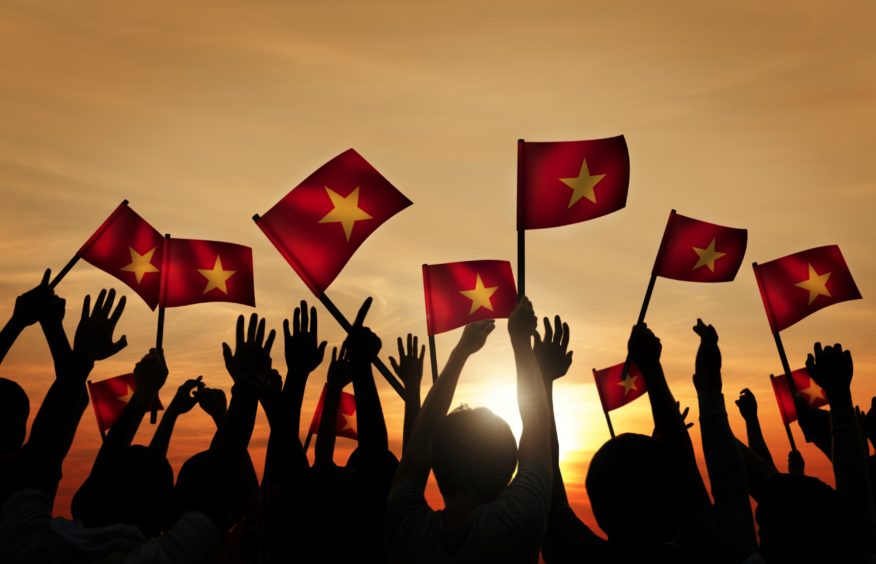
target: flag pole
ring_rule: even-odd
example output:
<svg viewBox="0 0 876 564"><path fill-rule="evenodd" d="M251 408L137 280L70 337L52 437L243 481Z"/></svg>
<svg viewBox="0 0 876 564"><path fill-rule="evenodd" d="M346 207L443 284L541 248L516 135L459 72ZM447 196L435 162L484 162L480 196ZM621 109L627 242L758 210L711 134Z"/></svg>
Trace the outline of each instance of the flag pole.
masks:
<svg viewBox="0 0 876 564"><path fill-rule="evenodd" d="M525 207L525 201L522 195L523 193L521 189L525 172L524 159L524 139L518 139L517 187L517 273L518 301L522 300L525 295L525 230L522 225L522 214Z"/></svg>
<svg viewBox="0 0 876 564"><path fill-rule="evenodd" d="M346 319L342 313L324 292L316 296L345 331L350 332L352 328L351 323ZM403 400L404 398L404 387L392 373L379 357L374 357L373 364Z"/></svg>
<svg viewBox="0 0 876 564"><path fill-rule="evenodd" d="M437 354L436 349L436 343L434 335L429 334L428 338L429 342L432 379L433 386L438 378Z"/></svg>
<svg viewBox="0 0 876 564"><path fill-rule="evenodd" d="M609 412L605 408L604 404L602 400L602 393L601 388L598 382L596 382L597 388L600 398L600 403L604 414L611 438L615 438L615 433L610 417ZM592 370L594 378L594 381L596 381L596 370L594 367Z"/></svg>
<svg viewBox="0 0 876 564"><path fill-rule="evenodd" d="M54 289L57 285L70 271L73 267L77 264L81 257L78 251L68 262L54 277L49 284L50 289Z"/></svg>
<svg viewBox="0 0 876 564"><path fill-rule="evenodd" d="M304 454L306 455L308 449L312 439L313 435L313 431L309 431L306 437L303 447Z"/></svg>
<svg viewBox="0 0 876 564"><path fill-rule="evenodd" d="M164 248L162 254L161 283L159 295L158 317L157 322L156 343L155 348L159 350L163 350L164 325L165 323L164 290L164 286L166 279L167 253L167 249L170 238L170 234L165 234ZM151 408L150 415L150 423L154 425L157 421L157 397Z"/></svg>

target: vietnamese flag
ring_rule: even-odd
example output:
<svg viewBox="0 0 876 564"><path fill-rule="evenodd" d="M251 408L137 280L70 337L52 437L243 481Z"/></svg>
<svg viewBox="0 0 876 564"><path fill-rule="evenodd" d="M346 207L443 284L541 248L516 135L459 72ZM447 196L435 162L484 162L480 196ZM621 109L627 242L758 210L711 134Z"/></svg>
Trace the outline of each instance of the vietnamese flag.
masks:
<svg viewBox="0 0 876 564"><path fill-rule="evenodd" d="M813 382L806 368L794 370L791 374L798 397L804 400L813 408L817 408L829 404L825 392ZM782 374L776 376L770 375L771 381L782 419L786 424L797 420L797 412L793 395L789 387L786 375Z"/></svg>
<svg viewBox="0 0 876 564"><path fill-rule="evenodd" d="M111 428L127 405L133 395L135 388L134 374L130 373L95 382L88 381L87 384L99 429L102 433ZM152 406L156 409L164 409L157 396Z"/></svg>
<svg viewBox="0 0 876 564"><path fill-rule="evenodd" d="M331 160L315 171L262 216L255 216L256 222L271 242L314 294L321 295L336 277L361 244L388 219L412 203L355 150L349 149Z"/></svg>
<svg viewBox="0 0 876 564"><path fill-rule="evenodd" d="M356 407L355 396L346 392L341 391L337 420L336 435L356 440L358 440L356 416ZM311 434L318 434L319 428L324 407L325 396L327 388L327 384L323 387L308 433Z"/></svg>
<svg viewBox="0 0 876 564"><path fill-rule="evenodd" d="M221 301L238 303L251 306L255 306L252 251L249 247L231 243L201 240L167 238L164 255L164 275L160 303L165 307L178 307L197 303Z"/></svg>
<svg viewBox="0 0 876 564"><path fill-rule="evenodd" d="M698 282L724 282L733 280L742 263L747 245L747 230L709 223L681 215L672 210L667 225L653 269L653 275L680 280Z"/></svg>
<svg viewBox="0 0 876 564"><path fill-rule="evenodd" d="M603 410L608 412L623 406L633 401L647 392L644 379L635 365L630 363L626 379L621 380L624 362L610 367L599 370L592 370Z"/></svg>
<svg viewBox="0 0 876 564"><path fill-rule="evenodd" d="M158 305L160 289L160 271L164 240L160 233L131 209L125 200L112 213L78 251L78 256L122 281L129 286L153 309Z"/></svg>
<svg viewBox="0 0 876 564"><path fill-rule="evenodd" d="M862 297L855 283L838 246L832 245L806 250L762 264L754 263L754 272L772 331L778 332L796 323L816 311L837 303Z"/></svg>
<svg viewBox="0 0 876 564"><path fill-rule="evenodd" d="M561 226L589 220L617 211L625 206L628 190L630 171L629 153L623 135L604 139L558 142L527 142L520 140L518 144L518 230L547 228Z"/></svg>
<svg viewBox="0 0 876 564"><path fill-rule="evenodd" d="M517 303L517 292L510 262L499 260L478 260L430 265L422 265L427 321L427 331L430 336L457 328L472 322L486 319L507 318Z"/></svg>

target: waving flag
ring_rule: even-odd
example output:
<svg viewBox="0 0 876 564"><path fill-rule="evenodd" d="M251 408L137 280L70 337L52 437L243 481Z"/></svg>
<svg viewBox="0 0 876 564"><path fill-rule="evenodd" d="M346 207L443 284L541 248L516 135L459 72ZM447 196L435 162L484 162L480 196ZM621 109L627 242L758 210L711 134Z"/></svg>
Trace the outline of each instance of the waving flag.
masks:
<svg viewBox="0 0 876 564"><path fill-rule="evenodd" d="M423 276L428 334L433 335L454 329L474 321L508 317L516 304L518 298L510 262L500 260L477 260L431 265L423 265Z"/></svg>
<svg viewBox="0 0 876 564"><path fill-rule="evenodd" d="M593 371L595 382L604 412L608 412L624 406L633 401L647 392L644 379L635 365L631 363L626 378L621 379L624 364L622 363L610 367Z"/></svg>
<svg viewBox="0 0 876 564"><path fill-rule="evenodd" d="M747 230L722 226L698 220L678 214L673 210L670 215L653 270L654 275L680 280L698 282L724 282L733 280L743 260L747 243Z"/></svg>
<svg viewBox="0 0 876 564"><path fill-rule="evenodd" d="M355 396L346 392L341 391L337 420L336 435L356 440L358 439L356 416L356 405ZM315 410L308 434L318 434L320 424L324 407L325 396L327 388L327 384L324 386Z"/></svg>
<svg viewBox="0 0 876 564"><path fill-rule="evenodd" d="M231 243L201 240L181 239L167 239L165 248L164 277L160 301L164 307L175 307L214 301L238 303L251 306L255 306L252 251L249 247Z"/></svg>
<svg viewBox="0 0 876 564"><path fill-rule="evenodd" d="M87 384L99 429L103 433L112 427L132 397L135 389L134 375L130 373L95 382L88 381ZM157 397L152 405L156 409L164 409Z"/></svg>
<svg viewBox="0 0 876 564"><path fill-rule="evenodd" d="M829 404L825 392L817 385L812 380L807 369L803 368L791 372L797 394L800 398L807 402L809 406L816 408ZM783 422L790 423L797 420L797 412L794 398L785 375L781 374L777 376L770 375L771 381Z"/></svg>

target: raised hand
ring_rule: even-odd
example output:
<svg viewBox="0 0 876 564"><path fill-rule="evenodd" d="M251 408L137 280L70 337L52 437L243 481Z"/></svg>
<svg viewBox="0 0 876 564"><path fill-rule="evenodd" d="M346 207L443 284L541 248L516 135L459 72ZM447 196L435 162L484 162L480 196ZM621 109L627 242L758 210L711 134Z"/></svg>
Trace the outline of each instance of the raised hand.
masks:
<svg viewBox="0 0 876 564"><path fill-rule="evenodd" d="M757 417L757 402L753 393L747 387L740 392L740 396L735 402L743 418L747 421L750 419Z"/></svg>
<svg viewBox="0 0 876 564"><path fill-rule="evenodd" d="M179 413L188 413L198 402L198 394L199 390L204 389L204 385L202 381L203 377L199 376L195 379L190 379L185 381L177 390L167 409Z"/></svg>
<svg viewBox="0 0 876 564"><path fill-rule="evenodd" d="M327 376L327 382L329 386L339 390L342 389L352 382L352 369L349 357L345 346L342 346L339 354L337 347L333 347L330 363Z"/></svg>
<svg viewBox="0 0 876 564"><path fill-rule="evenodd" d="M223 354L226 367L235 383L244 382L251 384L260 389L265 383L272 366L272 361L270 353L276 335L274 329L265 337L265 318L260 319L254 312L250 317L248 326L244 335L244 316L240 315L237 320L235 348L233 354L230 346L226 343L222 344Z"/></svg>
<svg viewBox="0 0 876 564"><path fill-rule="evenodd" d="M692 328L701 339L699 348L696 356L695 369L693 380L697 392L710 391L720 392L722 388L721 373L721 354L718 345L718 335L713 326L704 324L702 320L698 318L697 325Z"/></svg>
<svg viewBox="0 0 876 564"><path fill-rule="evenodd" d="M512 341L521 341L525 340L528 343L530 339L537 331L537 319L531 302L525 295L518 303L510 315L508 321L508 330L511 337Z"/></svg>
<svg viewBox="0 0 876 564"><path fill-rule="evenodd" d="M195 390L195 395L198 404L218 425L225 416L227 409L227 398L225 393L222 389L204 387Z"/></svg>
<svg viewBox="0 0 876 564"><path fill-rule="evenodd" d="M851 401L850 386L853 374L853 364L850 351L844 350L840 344L823 348L820 342L816 342L814 348L814 354L808 354L806 366L813 381L824 390L831 405L838 400L846 400Z"/></svg>
<svg viewBox="0 0 876 564"><path fill-rule="evenodd" d="M299 307L295 307L290 332L290 324L288 319L283 322L286 361L289 374L305 378L323 362L327 341L318 342L317 330L318 322L317 313L315 307L310 307L309 312L307 302L302 300Z"/></svg>
<svg viewBox="0 0 876 564"><path fill-rule="evenodd" d="M481 349L485 343L488 336L495 328L495 321L491 319L489 320L483 320L471 323L466 325L455 349L467 355L471 355Z"/></svg>
<svg viewBox="0 0 876 564"><path fill-rule="evenodd" d="M135 365L134 372L135 387L134 396L146 400L150 405L165 383L168 375L168 371L164 357L163 350L153 348Z"/></svg>
<svg viewBox="0 0 876 564"><path fill-rule="evenodd" d="M533 350L541 371L542 376L546 384L565 375L571 365L573 352L568 350L570 333L568 324L562 321L559 315L555 315L553 329L548 318L543 318L544 332L544 339L536 332L534 336L534 343Z"/></svg>
<svg viewBox="0 0 876 564"><path fill-rule="evenodd" d="M87 295L84 300L81 318L75 334L73 350L77 353L92 361L102 360L114 355L127 346L126 336L122 335L118 341L113 341L113 333L125 307L126 299L123 295L119 300L115 310L113 310L116 293L112 290L101 290L92 310L91 305L91 296Z"/></svg>
<svg viewBox="0 0 876 564"><path fill-rule="evenodd" d="M646 322L638 325L634 326L628 344L628 352L631 360L640 370L647 371L656 367L659 365L662 348L661 340L648 328Z"/></svg>
<svg viewBox="0 0 876 564"><path fill-rule="evenodd" d="M12 316L12 321L22 328L29 326L43 319L48 312L54 292L49 285L49 280L52 273L48 268L44 273L40 284L16 298L14 309Z"/></svg>
<svg viewBox="0 0 876 564"><path fill-rule="evenodd" d="M382 346L381 339L368 328L364 326L364 321L373 300L369 296L360 308L356 318L345 342L350 361L354 364L370 364L377 356Z"/></svg>
<svg viewBox="0 0 876 564"><path fill-rule="evenodd" d="M402 381L406 390L420 385L423 373L424 362L425 346L419 347L418 338L409 333L406 338L406 348L401 337L397 339L398 351L398 360L390 355L389 360L394 371Z"/></svg>

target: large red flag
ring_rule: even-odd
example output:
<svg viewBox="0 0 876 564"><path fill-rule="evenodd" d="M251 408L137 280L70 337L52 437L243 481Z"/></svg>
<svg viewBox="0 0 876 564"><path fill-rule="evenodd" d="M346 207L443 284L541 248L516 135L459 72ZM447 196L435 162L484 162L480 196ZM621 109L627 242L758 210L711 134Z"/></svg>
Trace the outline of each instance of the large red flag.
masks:
<svg viewBox="0 0 876 564"><path fill-rule="evenodd" d="M354 440L358 440L356 416L356 404L354 395L341 391L336 430L337 436L347 437ZM308 432L310 434L318 434L320 424L323 411L327 385L324 385Z"/></svg>
<svg viewBox="0 0 876 564"><path fill-rule="evenodd" d="M589 220L617 211L625 206L629 183L630 167L628 149L623 135L605 139L559 142L519 142L518 155L518 230L556 227Z"/></svg>
<svg viewBox="0 0 876 564"><path fill-rule="evenodd" d="M829 404L825 392L813 382L806 368L794 370L791 374L798 395L812 407L816 408ZM783 422L790 423L797 420L797 412L793 395L788 384L786 374L775 376L771 375L771 381Z"/></svg>
<svg viewBox="0 0 876 564"><path fill-rule="evenodd" d="M158 305L160 288L160 269L162 261L163 238L159 232L130 208L126 201L120 204L78 251L79 256L93 265L114 276L132 288L153 309Z"/></svg>
<svg viewBox="0 0 876 564"><path fill-rule="evenodd" d="M626 379L621 379L624 363L599 370L593 370L595 382L602 406L604 411L608 412L623 406L633 401L647 392L645 382L640 372L634 364L630 363Z"/></svg>
<svg viewBox="0 0 876 564"><path fill-rule="evenodd" d="M111 428L127 405L133 395L135 388L134 374L125 374L96 382L87 382L94 411L100 431L103 432ZM152 406L156 409L164 409L159 399L157 397Z"/></svg>
<svg viewBox="0 0 876 564"><path fill-rule="evenodd" d="M698 282L724 282L733 280L743 260L747 243L747 230L722 226L698 220L678 214L673 210L670 215L653 269L654 275L680 280Z"/></svg>
<svg viewBox="0 0 876 564"><path fill-rule="evenodd" d="M428 334L433 335L454 329L472 322L486 319L505 318L509 316L517 301L516 287L510 263L506 261L496 260L477 260L431 265L423 265L423 275Z"/></svg>
<svg viewBox="0 0 876 564"><path fill-rule="evenodd" d="M259 227L316 296L322 294L367 237L391 217L412 203L355 150L349 149L331 160L310 175L267 212L256 220Z"/></svg>
<svg viewBox="0 0 876 564"><path fill-rule="evenodd" d="M776 333L796 323L816 311L839 302L862 298L860 293L849 270L838 246L832 245L806 250L765 263L754 265L754 271L771 328Z"/></svg>
<svg viewBox="0 0 876 564"><path fill-rule="evenodd" d="M252 250L248 247L231 243L201 240L179 239L167 239L165 248L164 275L160 303L166 307L184 306L197 303L218 301L238 303L251 306L255 306L254 291Z"/></svg>

